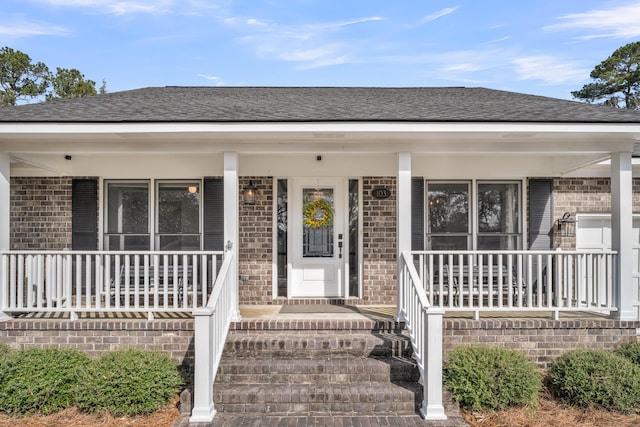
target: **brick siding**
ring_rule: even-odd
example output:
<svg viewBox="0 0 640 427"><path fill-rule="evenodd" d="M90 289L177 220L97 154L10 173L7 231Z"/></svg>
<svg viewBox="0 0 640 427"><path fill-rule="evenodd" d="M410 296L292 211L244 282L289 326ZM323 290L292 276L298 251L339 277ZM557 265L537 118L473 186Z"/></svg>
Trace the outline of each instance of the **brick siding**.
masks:
<svg viewBox="0 0 640 427"><path fill-rule="evenodd" d="M239 277L246 280L239 280L239 298L240 304L270 304L274 302L273 295L273 177L243 177L239 179L240 192L242 196L242 190L251 180L256 189L255 205L244 204L241 199L239 210L239 243L238 247L239 265Z"/></svg>
<svg viewBox="0 0 640 427"><path fill-rule="evenodd" d="M562 217L565 212L569 212L574 219L578 213L611 213L610 178L558 178L553 180L553 217L554 221ZM563 237L554 227L554 248L561 248L567 250L575 249L576 241L575 237ZM633 179L633 212L640 212L640 179Z"/></svg>
<svg viewBox="0 0 640 427"><path fill-rule="evenodd" d="M397 246L396 179L392 177L363 177L363 204L363 292L362 299L364 304L394 304L397 298ZM383 187L391 190L391 196L386 199L376 199L371 196L371 190L377 187Z"/></svg>
<svg viewBox="0 0 640 427"><path fill-rule="evenodd" d="M72 177L12 177L10 181L10 245L12 250L59 250L66 247L70 248L72 240L71 227Z"/></svg>

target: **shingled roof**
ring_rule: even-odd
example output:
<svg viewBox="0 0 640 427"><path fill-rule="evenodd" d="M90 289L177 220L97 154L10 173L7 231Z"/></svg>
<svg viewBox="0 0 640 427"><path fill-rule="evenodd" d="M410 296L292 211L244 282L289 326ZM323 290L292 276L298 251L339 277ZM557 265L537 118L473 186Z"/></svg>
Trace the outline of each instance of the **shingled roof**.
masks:
<svg viewBox="0 0 640 427"><path fill-rule="evenodd" d="M151 87L84 98L0 108L0 122L38 122L95 123L204 122L228 123L233 122L533 122L558 123L640 123L639 112L532 95L480 88L447 87L443 88L261 87Z"/></svg>

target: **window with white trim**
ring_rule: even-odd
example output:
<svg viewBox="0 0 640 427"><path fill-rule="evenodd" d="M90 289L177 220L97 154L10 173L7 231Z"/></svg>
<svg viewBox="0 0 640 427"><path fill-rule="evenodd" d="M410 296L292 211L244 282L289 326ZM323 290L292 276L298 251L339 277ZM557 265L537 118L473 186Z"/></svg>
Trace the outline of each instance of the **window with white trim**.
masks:
<svg viewBox="0 0 640 427"><path fill-rule="evenodd" d="M426 244L428 250L468 250L472 249L485 250L513 250L522 248L521 183L516 181L428 181L426 183Z"/></svg>
<svg viewBox="0 0 640 427"><path fill-rule="evenodd" d="M178 181L157 180L153 181L105 181L105 203L104 212L105 222L104 247L108 250L200 250L202 237L201 210L201 184L200 180Z"/></svg>

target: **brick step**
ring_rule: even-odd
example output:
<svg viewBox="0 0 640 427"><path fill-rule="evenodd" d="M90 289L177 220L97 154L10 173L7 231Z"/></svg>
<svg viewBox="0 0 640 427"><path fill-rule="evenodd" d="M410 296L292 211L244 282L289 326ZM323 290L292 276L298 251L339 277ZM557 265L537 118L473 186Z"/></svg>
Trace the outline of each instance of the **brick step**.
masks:
<svg viewBox="0 0 640 427"><path fill-rule="evenodd" d="M233 322L230 327L231 331L285 331L328 332L341 331L350 332L354 331L373 332L401 332L405 327L404 322L399 322L392 319L383 318L369 319L343 319L338 318L334 319L245 319L238 322Z"/></svg>
<svg viewBox="0 0 640 427"><path fill-rule="evenodd" d="M402 427L425 427L448 426L453 424L442 422L427 422L417 415L362 414L354 415L287 415L289 416L267 415L261 414L257 416L232 414L218 414L211 425L211 427L271 427L294 426L335 427L367 426Z"/></svg>
<svg viewBox="0 0 640 427"><path fill-rule="evenodd" d="M422 399L422 387L416 383L402 383L394 384L387 382L381 383L334 384L217 384L214 390L214 400L217 410L225 414L236 413L257 414L320 414L324 415L343 414L368 414L376 413L414 415Z"/></svg>
<svg viewBox="0 0 640 427"><path fill-rule="evenodd" d="M412 353L410 340L406 336L393 333L312 333L289 334L278 331L276 332L254 333L238 333L230 332L224 347L223 353L226 358L250 358L263 357L303 359L325 357L337 358L398 357L410 357Z"/></svg>
<svg viewBox="0 0 640 427"><path fill-rule="evenodd" d="M249 359L229 358L224 357L221 361L216 378L216 384L227 383L250 384L271 384L275 383L290 384L344 384L368 382L417 382L419 378L419 372L414 361L406 358L364 358L350 359L346 358L320 359L284 359L262 358Z"/></svg>

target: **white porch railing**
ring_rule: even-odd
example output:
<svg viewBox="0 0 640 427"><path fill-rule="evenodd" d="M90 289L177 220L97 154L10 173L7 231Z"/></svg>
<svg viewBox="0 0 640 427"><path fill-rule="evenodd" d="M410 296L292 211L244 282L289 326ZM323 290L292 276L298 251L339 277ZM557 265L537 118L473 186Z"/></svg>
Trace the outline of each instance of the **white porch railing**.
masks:
<svg viewBox="0 0 640 427"><path fill-rule="evenodd" d="M147 312L151 320L154 312L190 312L207 304L217 273L217 264L222 261L223 251L172 252L70 251L2 251L2 273L0 295L0 311L7 313L42 312L69 312L72 319L77 318L77 313L88 312Z"/></svg>
<svg viewBox="0 0 640 427"><path fill-rule="evenodd" d="M412 260L417 269L419 277L430 303L447 311L473 311L477 319L481 311L551 311L556 319L561 311L590 311L609 312L618 310L614 302L615 264L617 253L612 251L596 252L564 251L413 251Z"/></svg>
<svg viewBox="0 0 640 427"><path fill-rule="evenodd" d="M427 420L442 420L447 418L444 410L442 394L442 364L443 358L442 331L444 310L430 305L419 276L414 266L412 257L409 252L403 252L400 257L399 282L400 289L398 302L400 316L405 322L414 351L416 360L421 376L424 390L421 411L423 418Z"/></svg>
<svg viewBox="0 0 640 427"><path fill-rule="evenodd" d="M201 422L208 423L212 421L216 413L213 401L213 390L214 382L235 308L234 299L236 276L234 269L234 252L230 249L226 254L213 288L211 295L205 307L197 308L193 311L195 322L194 336L195 346L194 393L193 400L194 404L190 421L194 423Z"/></svg>

